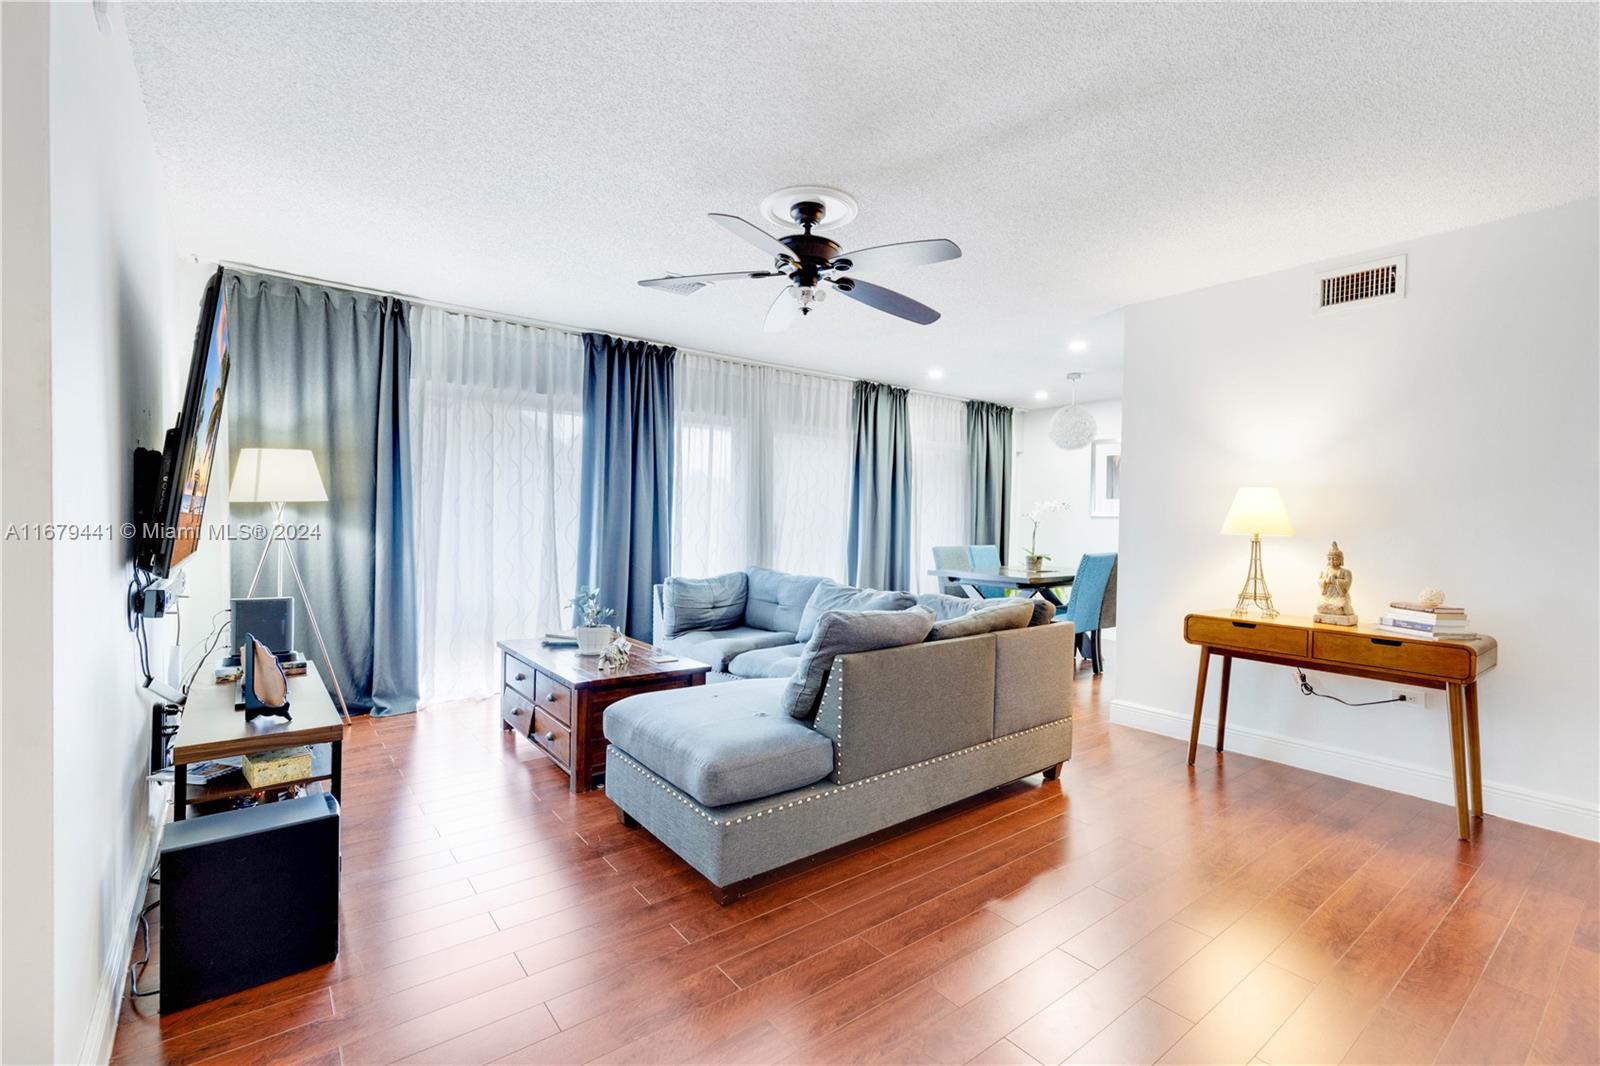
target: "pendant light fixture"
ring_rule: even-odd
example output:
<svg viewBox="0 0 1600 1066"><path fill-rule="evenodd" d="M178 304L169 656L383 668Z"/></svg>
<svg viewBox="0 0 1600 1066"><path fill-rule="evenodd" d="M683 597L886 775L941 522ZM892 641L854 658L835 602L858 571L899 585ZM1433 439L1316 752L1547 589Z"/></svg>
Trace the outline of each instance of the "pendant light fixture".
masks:
<svg viewBox="0 0 1600 1066"><path fill-rule="evenodd" d="M1093 416L1077 404L1076 393L1076 383L1084 375L1080 372L1073 372L1066 375L1072 383L1072 403L1058 411L1052 419L1049 428L1050 439L1058 447L1065 450L1075 450L1084 448L1094 440L1097 427Z"/></svg>

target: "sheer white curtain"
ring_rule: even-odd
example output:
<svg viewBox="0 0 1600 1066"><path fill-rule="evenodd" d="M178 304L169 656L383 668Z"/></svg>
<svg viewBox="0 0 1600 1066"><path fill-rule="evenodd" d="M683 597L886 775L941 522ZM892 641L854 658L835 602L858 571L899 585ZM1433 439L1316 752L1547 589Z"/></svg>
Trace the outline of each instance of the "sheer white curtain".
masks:
<svg viewBox="0 0 1600 1066"><path fill-rule="evenodd" d="M578 335L413 306L410 320L412 344L411 427L415 479L421 699L423 703L493 694L498 691L496 640L563 628L563 603L574 594L582 437L583 344Z"/></svg>
<svg viewBox="0 0 1600 1066"><path fill-rule="evenodd" d="M912 508L913 588L920 592L939 592L939 580L925 573L933 565L932 548L937 545L957 545L966 543L969 467L966 436L966 405L959 400L913 392L908 400L912 463Z"/></svg>
<svg viewBox="0 0 1600 1066"><path fill-rule="evenodd" d="M674 479L673 573L698 576L725 572L753 564L844 579L851 455L849 382L680 351L674 369L676 444Z"/></svg>
<svg viewBox="0 0 1600 1066"><path fill-rule="evenodd" d="M853 469L852 382L762 367L767 383L770 460L768 513L769 523L768 565L790 572L825 576L840 581L846 580L850 488Z"/></svg>
<svg viewBox="0 0 1600 1066"><path fill-rule="evenodd" d="M674 399L675 437L672 546L673 574L707 577L763 561L765 447L762 384L756 367L679 351L674 366Z"/></svg>

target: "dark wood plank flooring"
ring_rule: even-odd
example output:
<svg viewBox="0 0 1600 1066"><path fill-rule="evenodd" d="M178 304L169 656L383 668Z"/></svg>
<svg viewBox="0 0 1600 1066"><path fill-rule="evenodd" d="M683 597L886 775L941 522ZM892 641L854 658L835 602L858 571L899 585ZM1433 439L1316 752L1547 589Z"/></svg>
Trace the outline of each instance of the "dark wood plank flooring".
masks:
<svg viewBox="0 0 1600 1066"><path fill-rule="evenodd" d="M1477 841L1458 843L1450 808L1232 753L1187 772L1183 743L1108 724L1109 685L1081 671L1076 686L1076 752L1058 783L1032 778L994 791L770 885L725 909L712 903L703 881L643 831L621 828L603 792L569 796L564 777L526 742L503 734L491 703L449 705L397 720L359 720L346 747L342 951L337 963L160 1019L151 1000L124 1006L113 1060L250 1063L799 1063L1600 1062L1600 849L1593 843L1492 819ZM158 956L145 983L160 981Z"/></svg>

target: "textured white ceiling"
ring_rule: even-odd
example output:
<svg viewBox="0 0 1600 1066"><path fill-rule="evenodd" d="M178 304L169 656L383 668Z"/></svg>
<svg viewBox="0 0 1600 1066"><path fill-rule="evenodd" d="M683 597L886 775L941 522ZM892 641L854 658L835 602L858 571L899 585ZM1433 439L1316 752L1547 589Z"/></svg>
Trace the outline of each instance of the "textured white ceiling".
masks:
<svg viewBox="0 0 1600 1066"><path fill-rule="evenodd" d="M947 371L939 390L1030 405L1038 387L1065 396L1067 369L1086 367L1085 399L1118 391L1121 329L1088 320L1129 303L1310 262L1596 194L1596 5L1022 5L246 4L127 4L129 31L184 251L781 363L924 386L929 365ZM685 298L638 288L642 276L765 267L767 260L704 218L709 210L755 218L766 193L797 182L837 185L860 199L860 219L834 235L847 246L948 236L966 251L959 261L871 276L943 311L938 324L919 328L836 297L786 335L761 332L773 281L720 285ZM1082 330L1097 336L1088 356L1067 356L1063 342Z"/></svg>

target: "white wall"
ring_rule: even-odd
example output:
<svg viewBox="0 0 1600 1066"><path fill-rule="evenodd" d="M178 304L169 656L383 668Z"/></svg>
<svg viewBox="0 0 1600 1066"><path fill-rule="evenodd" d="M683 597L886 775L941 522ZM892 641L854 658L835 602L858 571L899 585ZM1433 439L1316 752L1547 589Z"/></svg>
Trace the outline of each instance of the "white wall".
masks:
<svg viewBox="0 0 1600 1066"><path fill-rule="evenodd" d="M150 722L125 613L132 542L117 534L31 548L48 581L48 593L26 600L6 595L8 635L13 608L27 610L36 653L24 661L10 639L4 647L9 676L24 664L37 690L25 705L6 704L7 761L20 754L41 777L24 793L5 777L7 888L16 859L28 862L29 894L44 893L35 913L23 914L6 902L6 1057L22 1061L104 1060L118 1008L132 925L155 835L146 776ZM7 415L11 414L10 384L19 377L42 387L34 419L45 431L27 442L29 463L49 473L49 492L31 501L43 513L15 515L7 486L7 519L115 528L132 516L131 452L136 443L159 447L175 394L167 386L174 257L159 173L118 8L112 4L102 26L90 4L35 8L48 20L31 27L34 57L47 56L48 161L28 160L48 176L48 253L32 260L48 302L48 346L6 353ZM153 625L152 652L158 663L170 639L169 622ZM29 723L26 749L11 749L18 716ZM25 1001L13 1000L15 974L31 973ZM6 11L7 85L11 78L13 19ZM24 816L30 831L14 840L12 811ZM12 218L7 214L7 266L11 265ZM8 457L17 443L7 417ZM8 184L17 161L7 157Z"/></svg>
<svg viewBox="0 0 1600 1066"><path fill-rule="evenodd" d="M1011 564L1022 565L1033 527L1024 516L1034 503L1051 498L1068 501L1069 511L1049 515L1039 524L1038 550L1052 556L1052 565L1073 568L1082 554L1118 551L1119 518L1090 518L1090 485L1092 446L1067 452L1055 446L1048 437L1049 424L1059 407L1017 413L1012 437L1014 442ZM1122 404L1119 399L1082 404L1096 419L1097 438L1120 439L1122 430Z"/></svg>
<svg viewBox="0 0 1600 1066"><path fill-rule="evenodd" d="M1599 440L1597 436L1597 207L1594 199L1350 257L1356 263L1393 250L1409 254L1406 299L1317 316L1311 309L1315 267L1294 270L1131 307L1126 315L1124 491L1115 720L1186 737L1198 651L1181 641L1182 617L1189 610L1231 606L1244 576L1248 542L1217 533L1236 486L1279 485L1298 535L1264 542L1265 571L1280 611L1310 614L1329 540L1337 538L1354 573L1353 602L1363 621L1374 622L1381 606L1435 584L1500 644L1500 664L1481 681L1483 766L1487 812L1590 837L1600 835L1600 717L1597 713ZM1241 662L1235 672L1228 722L1231 748L1439 800L1450 800L1447 713L1435 692L1426 706L1345 707L1297 694L1288 669ZM1325 676L1317 683L1349 699L1385 699L1386 684Z"/></svg>
<svg viewBox="0 0 1600 1066"><path fill-rule="evenodd" d="M50 712L52 547L39 541L0 540L0 843L0 1061L41 1062L53 1060L53 922L51 800L53 717ZM47 520L51 513L50 292L48 69L49 7L35 4L0 4L0 291L0 521L7 525Z"/></svg>

